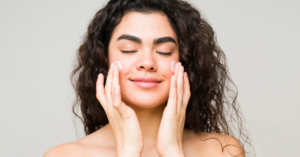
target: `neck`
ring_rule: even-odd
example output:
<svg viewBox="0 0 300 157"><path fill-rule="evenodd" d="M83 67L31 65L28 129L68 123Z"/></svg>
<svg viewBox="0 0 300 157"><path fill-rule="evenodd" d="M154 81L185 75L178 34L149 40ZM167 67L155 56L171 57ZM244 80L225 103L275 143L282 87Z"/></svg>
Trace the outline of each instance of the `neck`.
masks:
<svg viewBox="0 0 300 157"><path fill-rule="evenodd" d="M148 148L155 147L157 143L158 132L162 118L163 112L166 105L166 103L163 104L158 106L154 108L139 108L132 106L130 106L135 112L139 121L143 137L144 143L144 148ZM109 132L110 135L114 136L113 133L113 132L111 127L109 123L105 128L107 129L99 129L103 131L106 130L107 134Z"/></svg>
<svg viewBox="0 0 300 157"><path fill-rule="evenodd" d="M166 103L163 104L158 106L154 108L138 108L132 107L134 111L135 111L139 121L143 137L144 141L144 147L146 148L156 146L157 142L158 133L160 125L162 118L163 112L166 105Z"/></svg>

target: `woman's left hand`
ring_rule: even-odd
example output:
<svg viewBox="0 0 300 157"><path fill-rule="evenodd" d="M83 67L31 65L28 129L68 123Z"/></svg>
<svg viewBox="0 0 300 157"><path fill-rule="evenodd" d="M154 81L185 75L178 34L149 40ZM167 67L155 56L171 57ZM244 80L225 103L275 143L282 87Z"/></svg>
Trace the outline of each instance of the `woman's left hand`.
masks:
<svg viewBox="0 0 300 157"><path fill-rule="evenodd" d="M184 72L184 69L180 62L178 62L175 67L175 75L172 76L168 102L165 108L160 126L158 134L157 145L157 150L158 154L162 157L183 157L185 156L183 151L182 140L183 133L185 120L186 108L190 98L191 93L190 90L189 80L186 72Z"/></svg>

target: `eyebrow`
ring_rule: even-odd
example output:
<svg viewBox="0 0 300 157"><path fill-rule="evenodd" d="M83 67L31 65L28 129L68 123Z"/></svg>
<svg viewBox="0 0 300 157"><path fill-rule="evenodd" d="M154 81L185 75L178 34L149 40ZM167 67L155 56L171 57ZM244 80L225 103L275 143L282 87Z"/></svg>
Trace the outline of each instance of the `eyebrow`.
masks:
<svg viewBox="0 0 300 157"><path fill-rule="evenodd" d="M177 45L176 40L171 37L162 37L160 38L154 39L153 44L155 45L163 43L170 42L175 43L173 44ZM121 35L117 40L118 41L123 39L132 41L137 43L140 44L142 43L142 39L139 38L131 35L123 34L125 35Z"/></svg>

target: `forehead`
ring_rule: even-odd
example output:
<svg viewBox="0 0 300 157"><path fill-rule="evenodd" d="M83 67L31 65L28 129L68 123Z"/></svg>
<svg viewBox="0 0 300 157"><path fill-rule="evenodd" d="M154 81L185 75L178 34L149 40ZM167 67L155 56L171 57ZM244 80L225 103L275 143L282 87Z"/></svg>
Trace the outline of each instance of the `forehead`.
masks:
<svg viewBox="0 0 300 157"><path fill-rule="evenodd" d="M114 30L112 36L112 40L116 41L116 39L120 36L124 34L128 34L139 37L145 40L145 38L149 38L153 39L161 37L168 36L173 37L177 42L177 36L168 20L168 18L165 14L156 12L154 13L149 13L129 12L123 16L121 21Z"/></svg>

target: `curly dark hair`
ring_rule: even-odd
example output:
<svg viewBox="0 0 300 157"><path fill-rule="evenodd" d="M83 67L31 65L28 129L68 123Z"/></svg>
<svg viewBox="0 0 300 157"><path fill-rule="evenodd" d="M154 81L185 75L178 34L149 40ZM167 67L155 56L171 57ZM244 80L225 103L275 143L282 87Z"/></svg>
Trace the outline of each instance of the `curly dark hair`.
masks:
<svg viewBox="0 0 300 157"><path fill-rule="evenodd" d="M70 76L74 88L76 92L76 98L73 107L74 114L82 120L86 135L93 133L108 123L108 119L104 110L96 97L96 83L98 74L103 73L105 82L108 71L108 45L114 29L120 22L123 16L129 12L138 12L146 14L155 13L162 13L166 15L178 38L180 57L180 61L188 75L190 83L191 96L186 111L186 116L184 128L193 130L196 133L204 132L213 133L221 133L233 136L238 139L245 150L245 144L252 145L243 124L243 119L237 99L237 89L230 77L226 63L225 54L218 45L213 29L203 17L197 9L187 2L180 0L110 0L107 5L97 12L89 24L87 32L84 37L84 40L77 53L77 59L75 67ZM76 111L76 107L80 107L82 118Z"/></svg>

